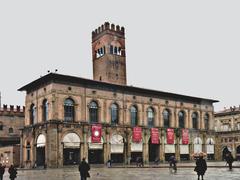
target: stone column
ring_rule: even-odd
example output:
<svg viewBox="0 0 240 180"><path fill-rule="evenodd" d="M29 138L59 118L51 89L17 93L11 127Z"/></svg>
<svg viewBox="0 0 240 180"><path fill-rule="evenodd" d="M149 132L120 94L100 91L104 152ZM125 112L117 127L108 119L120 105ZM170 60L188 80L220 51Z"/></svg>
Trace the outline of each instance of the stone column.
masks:
<svg viewBox="0 0 240 180"><path fill-rule="evenodd" d="M46 143L46 154L47 158L46 159L48 168L49 167L57 167L57 160L58 162L57 152L58 148L57 143L57 138L58 140L57 135L58 135L57 133L57 129L56 124L51 124L47 125L49 126L47 130L46 137L47 142Z"/></svg>
<svg viewBox="0 0 240 180"><path fill-rule="evenodd" d="M175 151L176 149L176 154L175 152L176 156L176 158L179 162L180 160L180 137L179 136L180 132L176 132L179 134L176 134L176 142L175 149L176 147Z"/></svg>
<svg viewBox="0 0 240 180"><path fill-rule="evenodd" d="M164 133L165 135L164 129L162 129L160 134L161 140L160 153L160 160L164 162L165 160L165 158L164 147L165 149L164 144Z"/></svg>
<svg viewBox="0 0 240 180"><path fill-rule="evenodd" d="M146 133L147 129L146 128L143 132L144 134L143 138L144 136L143 143L143 162L146 163L144 164L149 163L149 159L148 152L149 154L148 149L147 135L147 131Z"/></svg>

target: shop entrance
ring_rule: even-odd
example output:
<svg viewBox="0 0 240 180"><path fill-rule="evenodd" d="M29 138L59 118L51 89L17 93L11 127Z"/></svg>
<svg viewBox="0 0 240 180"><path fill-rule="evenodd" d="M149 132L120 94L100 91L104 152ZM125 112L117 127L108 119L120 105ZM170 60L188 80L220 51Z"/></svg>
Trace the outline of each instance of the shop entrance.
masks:
<svg viewBox="0 0 240 180"><path fill-rule="evenodd" d="M113 153L115 154L111 154L111 159L113 163L123 163L123 161L124 157L122 153Z"/></svg>
<svg viewBox="0 0 240 180"><path fill-rule="evenodd" d="M142 152L131 152L131 159L130 163L136 163L137 161L137 159L142 158Z"/></svg>
<svg viewBox="0 0 240 180"><path fill-rule="evenodd" d="M36 165L39 166L44 166L45 162L45 147L37 147L36 152Z"/></svg>
<svg viewBox="0 0 240 180"><path fill-rule="evenodd" d="M66 165L72 165L79 164L80 156L80 149L69 148L65 148L63 151L63 157L64 161L63 164Z"/></svg>
<svg viewBox="0 0 240 180"><path fill-rule="evenodd" d="M152 144L151 141L151 137L148 144L149 146L148 145L149 149L149 153L148 151L149 157L149 162L155 162L156 160L156 163L159 159L159 144Z"/></svg>
<svg viewBox="0 0 240 180"><path fill-rule="evenodd" d="M90 164L103 164L104 162L103 154L103 150L101 149L89 149L88 154L88 159Z"/></svg>

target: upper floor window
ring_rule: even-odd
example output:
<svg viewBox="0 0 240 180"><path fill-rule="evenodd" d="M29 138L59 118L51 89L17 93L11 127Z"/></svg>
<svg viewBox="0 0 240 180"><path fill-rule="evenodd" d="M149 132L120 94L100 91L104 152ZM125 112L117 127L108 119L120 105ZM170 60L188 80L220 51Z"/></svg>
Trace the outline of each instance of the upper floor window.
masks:
<svg viewBox="0 0 240 180"><path fill-rule="evenodd" d="M208 130L209 128L209 114L205 114L204 119L205 130Z"/></svg>
<svg viewBox="0 0 240 180"><path fill-rule="evenodd" d="M130 120L131 118L131 124L132 126L136 126L138 124L137 109L135 106L131 106L130 110L131 116Z"/></svg>
<svg viewBox="0 0 240 180"><path fill-rule="evenodd" d="M36 122L36 108L34 104L33 103L30 107L30 125L37 123Z"/></svg>
<svg viewBox="0 0 240 180"><path fill-rule="evenodd" d="M74 101L72 99L68 98L64 101L64 121L73 122L74 120L74 112L75 114L74 109Z"/></svg>
<svg viewBox="0 0 240 180"><path fill-rule="evenodd" d="M119 118L118 113L118 105L114 103L114 104L111 105L111 124L116 125L114 124L118 124L118 116Z"/></svg>
<svg viewBox="0 0 240 180"><path fill-rule="evenodd" d="M102 47L96 50L96 58L102 57L105 53L105 46Z"/></svg>
<svg viewBox="0 0 240 180"><path fill-rule="evenodd" d="M184 128L184 125L185 115L184 111L180 111L178 114L179 124L179 128Z"/></svg>
<svg viewBox="0 0 240 180"><path fill-rule="evenodd" d="M9 128L9 132L10 134L13 133L13 128Z"/></svg>
<svg viewBox="0 0 240 180"><path fill-rule="evenodd" d="M193 114L192 112L192 128L194 129L198 129L198 115L195 111Z"/></svg>
<svg viewBox="0 0 240 180"><path fill-rule="evenodd" d="M27 159L25 160L30 161L31 157L30 158L30 153L31 147L30 142L27 142L26 148L27 150Z"/></svg>
<svg viewBox="0 0 240 180"><path fill-rule="evenodd" d="M164 127L170 127L170 113L168 109L166 109L163 111L163 115Z"/></svg>
<svg viewBox="0 0 240 180"><path fill-rule="evenodd" d="M48 101L45 99L43 102L42 107L42 111L43 109L42 114L43 122L47 121L48 119L48 108L49 110L48 105Z"/></svg>
<svg viewBox="0 0 240 180"><path fill-rule="evenodd" d="M110 45L110 54L113 54L121 56L122 54L122 52L121 47Z"/></svg>
<svg viewBox="0 0 240 180"><path fill-rule="evenodd" d="M152 107L149 107L147 110L147 115L148 127L150 127L150 128L154 126L154 111Z"/></svg>
<svg viewBox="0 0 240 180"><path fill-rule="evenodd" d="M98 104L94 101L92 101L89 105L89 113L90 123L97 123L98 121Z"/></svg>

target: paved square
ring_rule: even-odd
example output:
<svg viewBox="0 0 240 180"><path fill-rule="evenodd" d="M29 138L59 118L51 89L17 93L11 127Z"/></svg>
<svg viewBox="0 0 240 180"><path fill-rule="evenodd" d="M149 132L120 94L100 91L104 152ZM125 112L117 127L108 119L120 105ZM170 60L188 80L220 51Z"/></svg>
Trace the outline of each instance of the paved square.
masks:
<svg viewBox="0 0 240 180"><path fill-rule="evenodd" d="M133 180L131 179L138 180L193 180L197 179L196 173L193 170L193 168L180 168L176 174L170 173L168 168L92 168L90 172L92 180ZM55 169L39 170L19 170L17 180L79 180L79 173L76 167L70 168ZM209 168L205 176L205 180L240 180L240 169L236 168L232 171L230 171L226 168ZM7 169L3 179L8 179L9 175Z"/></svg>

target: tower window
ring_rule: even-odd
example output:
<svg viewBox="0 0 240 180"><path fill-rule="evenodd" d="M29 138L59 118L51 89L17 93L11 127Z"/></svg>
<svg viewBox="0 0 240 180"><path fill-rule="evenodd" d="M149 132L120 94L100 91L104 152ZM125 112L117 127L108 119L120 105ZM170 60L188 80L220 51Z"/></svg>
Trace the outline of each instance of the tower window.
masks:
<svg viewBox="0 0 240 180"><path fill-rule="evenodd" d="M102 57L105 53L105 47L102 47L96 50L96 58Z"/></svg>

